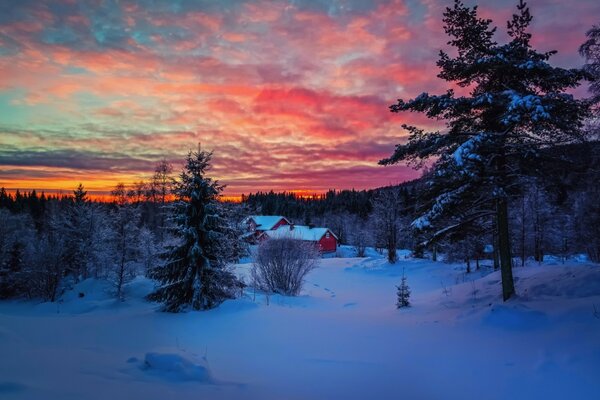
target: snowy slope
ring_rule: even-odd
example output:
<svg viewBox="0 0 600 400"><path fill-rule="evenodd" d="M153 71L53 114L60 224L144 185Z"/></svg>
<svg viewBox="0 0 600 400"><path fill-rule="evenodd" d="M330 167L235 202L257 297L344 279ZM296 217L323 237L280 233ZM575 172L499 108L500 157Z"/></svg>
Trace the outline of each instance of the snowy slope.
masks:
<svg viewBox="0 0 600 400"><path fill-rule="evenodd" d="M321 266L309 275L302 296L295 298L256 295L249 289L245 298L227 302L214 311L170 314L156 312L157 306L142 300L153 284L141 278L129 285L129 300L116 304L106 293L108 288L100 281L87 280L65 295L61 303L2 302L0 310L0 397L10 399L167 399L366 399L459 399L471 398L500 399L595 399L600 391L600 317L593 317L594 303L600 313L600 267L583 262L515 268L518 298L502 304L500 297L499 273L486 269L466 275L462 266L403 258L393 266L372 251L369 258L332 258L321 260ZM395 289L404 269L413 293L411 309L395 310ZM238 273L246 275L251 264L239 264Z"/></svg>

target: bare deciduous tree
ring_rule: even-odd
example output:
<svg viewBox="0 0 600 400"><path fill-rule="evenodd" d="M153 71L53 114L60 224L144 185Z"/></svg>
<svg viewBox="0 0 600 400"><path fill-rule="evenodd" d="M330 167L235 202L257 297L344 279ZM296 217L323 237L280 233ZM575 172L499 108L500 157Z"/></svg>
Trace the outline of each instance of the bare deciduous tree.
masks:
<svg viewBox="0 0 600 400"><path fill-rule="evenodd" d="M251 273L252 281L255 288L268 292L272 292L284 295L294 296L300 293L306 275L317 266L319 253L317 249L313 244L290 238L279 238L266 240L259 247Z"/></svg>
<svg viewBox="0 0 600 400"><path fill-rule="evenodd" d="M380 246L387 249L387 255L389 263L394 263L398 260L397 249L400 233L402 204L400 191L397 188L391 187L380 190L381 191L374 201L374 215L376 234L377 240Z"/></svg>

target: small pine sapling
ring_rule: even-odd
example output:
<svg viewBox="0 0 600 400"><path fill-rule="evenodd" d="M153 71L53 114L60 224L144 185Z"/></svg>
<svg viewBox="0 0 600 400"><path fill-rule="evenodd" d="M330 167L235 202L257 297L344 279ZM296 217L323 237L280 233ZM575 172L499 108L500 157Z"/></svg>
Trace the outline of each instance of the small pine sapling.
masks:
<svg viewBox="0 0 600 400"><path fill-rule="evenodd" d="M409 300L411 292L409 287L407 283L407 279L403 269L403 273L401 283L397 288L397 301L396 305L398 309L411 306Z"/></svg>

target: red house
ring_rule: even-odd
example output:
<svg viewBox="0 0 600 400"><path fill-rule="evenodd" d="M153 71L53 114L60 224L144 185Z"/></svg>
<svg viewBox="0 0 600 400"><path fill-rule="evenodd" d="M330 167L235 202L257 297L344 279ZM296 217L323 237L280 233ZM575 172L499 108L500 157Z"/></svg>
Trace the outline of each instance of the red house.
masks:
<svg viewBox="0 0 600 400"><path fill-rule="evenodd" d="M336 252L338 238L332 231L327 228L319 227L303 226L291 224L281 225L278 229L272 230L267 230L261 233L258 237L258 241L273 238L291 238L315 243L318 247L321 253Z"/></svg>

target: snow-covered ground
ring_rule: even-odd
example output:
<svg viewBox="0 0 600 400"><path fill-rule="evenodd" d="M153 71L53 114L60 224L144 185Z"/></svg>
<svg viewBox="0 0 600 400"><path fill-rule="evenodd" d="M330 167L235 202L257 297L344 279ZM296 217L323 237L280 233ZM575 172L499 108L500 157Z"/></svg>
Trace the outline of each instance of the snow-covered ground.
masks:
<svg viewBox="0 0 600 400"><path fill-rule="evenodd" d="M295 298L255 295L250 289L243 298L227 302L214 311L179 314L157 313L157 305L145 302L142 297L152 289L152 283L140 277L129 285L128 301L119 304L108 297L106 284L88 279L64 295L61 303L0 302L0 398L13 399L397 399L597 399L600 393L600 266L579 262L534 264L514 270L519 297L503 304L500 298L500 274L487 268L466 275L463 266L407 258L407 252L401 252L401 261L391 266L374 251L368 251L369 258L327 258L308 276L302 296ZM396 310L396 287L404 269L412 292L412 308ZM250 263L238 265L240 275L247 274Z"/></svg>

